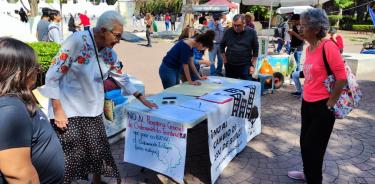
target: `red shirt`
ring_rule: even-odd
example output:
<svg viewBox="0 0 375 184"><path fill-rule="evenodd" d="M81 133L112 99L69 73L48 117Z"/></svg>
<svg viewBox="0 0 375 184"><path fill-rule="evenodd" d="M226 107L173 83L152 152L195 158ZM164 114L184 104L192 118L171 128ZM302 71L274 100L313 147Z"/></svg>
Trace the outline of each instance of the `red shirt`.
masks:
<svg viewBox="0 0 375 184"><path fill-rule="evenodd" d="M340 52L335 43L329 40L324 40L317 47L314 51L310 52L308 47L306 50L306 57L303 69L304 74L305 78L304 84L303 97L305 101L310 102L314 102L325 99L329 98L330 95L327 90L323 82L327 77L327 72L324 64L323 57L323 44L325 51L327 60L330 67L336 80L347 80L346 71L344 66L344 62L340 53Z"/></svg>
<svg viewBox="0 0 375 184"><path fill-rule="evenodd" d="M343 37L342 39L341 35L336 35L336 41L334 41L334 39L332 37L330 38L331 40L335 42L339 49L343 49L344 48Z"/></svg>
<svg viewBox="0 0 375 184"><path fill-rule="evenodd" d="M79 24L82 24L84 27L89 26L90 26L90 22L89 18L85 15L84 14L80 14L79 18L80 18L81 23Z"/></svg>
<svg viewBox="0 0 375 184"><path fill-rule="evenodd" d="M165 21L170 21L171 17L168 15L165 16Z"/></svg>

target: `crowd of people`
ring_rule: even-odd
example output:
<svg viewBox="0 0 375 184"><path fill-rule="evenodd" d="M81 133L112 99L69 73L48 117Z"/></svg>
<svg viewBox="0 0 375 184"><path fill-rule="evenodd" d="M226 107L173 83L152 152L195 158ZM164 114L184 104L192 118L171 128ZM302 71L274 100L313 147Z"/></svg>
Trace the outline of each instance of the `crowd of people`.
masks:
<svg viewBox="0 0 375 184"><path fill-rule="evenodd" d="M37 64L35 52L26 44L13 38L0 37L0 183L69 183L81 179L87 180L89 174L93 174L93 183L97 184L101 183L101 176L117 178L117 183L121 182L120 175L111 153L103 122L104 81L110 77L127 95L132 95L150 109L158 108L156 104L149 101L131 83L128 76L122 72L122 65L113 47L120 42L124 24L124 18L115 11L107 11L102 14L93 28L81 21L84 26L84 30L76 32L64 40L59 40L61 48L53 60L45 79L45 86L39 91L50 100L47 117L39 108L32 92L40 66ZM299 15L291 16L292 29L285 28L290 36L290 47L287 39L283 36L279 43L285 45L297 59L303 51L303 44L307 41L306 57L303 67L303 74L305 78L301 111L302 121L300 143L304 171L289 171L288 176L295 179L305 180L309 183L322 183L322 165L325 152L335 120L332 110L346 81L344 62L341 57L342 39L332 30L330 39L326 39L329 28L329 22L325 10L313 8ZM210 74L251 81L257 59L259 47L257 33L254 27L254 19L251 13L235 15L230 25L223 14L214 14L210 20L201 19L202 24L207 24L207 29L202 31L189 26L185 28L179 39L163 58L159 70L160 77L164 90L185 81L192 85L200 85L199 80L206 80L207 77L198 72L200 64L210 65ZM55 41L54 25L62 18L57 10L44 10L42 19L38 25L37 39ZM323 60L324 54L336 80L334 90L330 93L326 90L323 81L327 76ZM148 36L152 31L152 15L145 15L145 24L149 27ZM202 59L205 50L209 50L209 61ZM164 19L166 24L171 22L171 18ZM215 68L215 58L219 63ZM221 73L224 64L225 73ZM149 38L147 43L152 46Z"/></svg>
<svg viewBox="0 0 375 184"><path fill-rule="evenodd" d="M49 8L43 8L42 10L42 14L41 18L38 23L37 26L36 36L38 41L53 42L60 44L64 42L60 24L61 20L62 22L62 17L60 12L58 10L54 10ZM78 13L79 19L79 23L76 23L75 18L71 13L69 18L68 25L68 30L72 32L73 33L81 29L81 27L85 30L89 30L91 24L90 22L90 18L86 15L86 11L85 13Z"/></svg>

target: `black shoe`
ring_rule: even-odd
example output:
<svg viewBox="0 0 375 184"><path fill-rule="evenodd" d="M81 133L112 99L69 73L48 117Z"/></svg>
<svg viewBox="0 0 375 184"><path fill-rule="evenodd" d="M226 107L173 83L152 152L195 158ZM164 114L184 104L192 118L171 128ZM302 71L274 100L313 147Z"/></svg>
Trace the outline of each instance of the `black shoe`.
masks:
<svg viewBox="0 0 375 184"><path fill-rule="evenodd" d="M295 92L291 93L291 95L299 97L301 96L301 92Z"/></svg>
<svg viewBox="0 0 375 184"><path fill-rule="evenodd" d="M146 47L152 47L152 45L148 45L150 44L146 45Z"/></svg>

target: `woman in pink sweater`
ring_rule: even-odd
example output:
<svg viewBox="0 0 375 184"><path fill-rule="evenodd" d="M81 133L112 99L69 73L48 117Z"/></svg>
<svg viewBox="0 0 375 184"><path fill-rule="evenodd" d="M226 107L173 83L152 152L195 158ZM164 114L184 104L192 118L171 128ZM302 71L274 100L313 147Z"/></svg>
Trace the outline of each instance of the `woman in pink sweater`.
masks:
<svg viewBox="0 0 375 184"><path fill-rule="evenodd" d="M303 166L303 172L299 171L292 171L288 172L288 176L294 179L306 180L308 184L321 184L323 179L322 176L322 167L324 156L335 121L335 116L331 110L337 101L343 88L347 81L344 65L339 49L334 42L328 39L324 39L329 28L329 22L325 10L314 8L304 12L301 16L301 28L304 38L310 45L306 51L306 57L303 69L305 77L303 96L301 111L301 116L302 124L300 136L300 143ZM323 55L324 51L329 65L336 80L333 92L329 93L323 83L327 76L327 72L324 64Z"/></svg>

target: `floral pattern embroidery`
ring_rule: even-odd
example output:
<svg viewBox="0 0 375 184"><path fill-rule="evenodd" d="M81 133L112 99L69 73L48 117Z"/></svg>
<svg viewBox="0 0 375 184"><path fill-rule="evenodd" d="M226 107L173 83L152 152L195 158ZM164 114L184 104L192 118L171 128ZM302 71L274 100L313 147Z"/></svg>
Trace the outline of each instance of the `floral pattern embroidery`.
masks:
<svg viewBox="0 0 375 184"><path fill-rule="evenodd" d="M77 62L80 64L85 64L86 58L82 57L83 56L78 56L77 58Z"/></svg>
<svg viewBox="0 0 375 184"><path fill-rule="evenodd" d="M91 38L89 39L87 35L82 35L81 39L83 44L77 55L73 56L68 49L64 48L61 50L57 57L56 56L52 62L53 65L57 65L58 67L58 72L63 73L67 73L73 63L76 63L80 65L84 65L89 64L90 60L92 60L91 56L92 57L95 57L94 48L93 44L92 46ZM122 66L121 62L117 61L117 58L112 49L108 48L105 48L98 53L98 57L107 65L110 70L119 74L122 74ZM96 58L93 60L96 61Z"/></svg>
<svg viewBox="0 0 375 184"><path fill-rule="evenodd" d="M61 53L59 58L60 58L61 61L66 61L66 59L67 59L69 55L68 54L63 52L64 53Z"/></svg>

